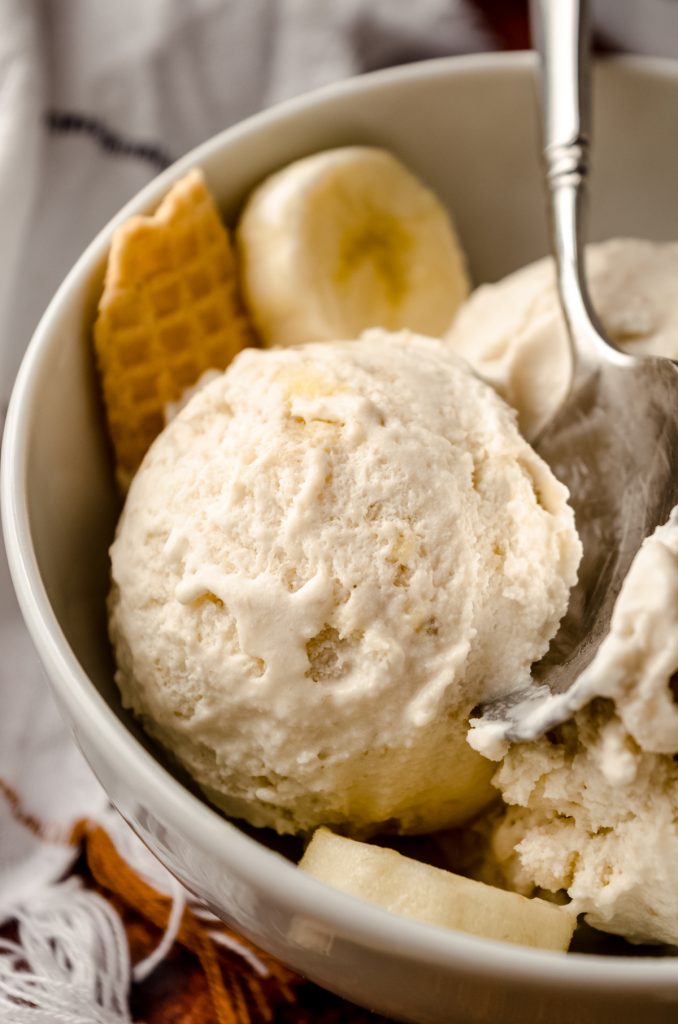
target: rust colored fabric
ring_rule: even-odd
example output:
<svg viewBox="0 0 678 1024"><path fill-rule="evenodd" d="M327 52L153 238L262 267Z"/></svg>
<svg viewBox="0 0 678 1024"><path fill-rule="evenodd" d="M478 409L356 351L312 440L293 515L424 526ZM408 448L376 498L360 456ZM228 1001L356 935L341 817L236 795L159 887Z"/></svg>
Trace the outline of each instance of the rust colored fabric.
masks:
<svg viewBox="0 0 678 1024"><path fill-rule="evenodd" d="M176 943L171 953L145 982L132 986L131 1003L134 1018L147 1024L275 1024L291 1022L298 1024L332 1024L340 1022L379 1024L384 1018L366 1012L322 990L301 978L281 963L224 926L223 930L251 949L270 971L269 978L261 978L236 954L212 941L203 923L187 908L184 912ZM82 844L82 855L76 868L87 883L111 901L124 922L133 963L140 961L156 946L167 923L171 901L144 882L120 856L106 832L98 826L80 821L73 831L73 840Z"/></svg>

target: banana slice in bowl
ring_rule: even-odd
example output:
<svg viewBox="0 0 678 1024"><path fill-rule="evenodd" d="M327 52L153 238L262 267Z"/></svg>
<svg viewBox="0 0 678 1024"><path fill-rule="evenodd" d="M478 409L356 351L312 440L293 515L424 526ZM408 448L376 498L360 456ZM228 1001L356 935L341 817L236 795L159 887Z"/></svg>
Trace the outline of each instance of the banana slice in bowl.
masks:
<svg viewBox="0 0 678 1024"><path fill-rule="evenodd" d="M560 906L539 898L527 898L420 862L391 850L339 836L322 827L315 832L299 866L314 877L347 893L373 902L393 912L433 924L456 929L479 936L537 948L564 951L568 949L576 923L576 915L568 906Z"/></svg>
<svg viewBox="0 0 678 1024"><path fill-rule="evenodd" d="M243 291L248 309L266 346L357 337L364 329L378 325L390 330L407 329L439 337L450 324L457 309L470 291L463 252L447 209L396 157L381 148L353 146L325 151L296 161L265 180L251 195L242 214L237 233Z"/></svg>

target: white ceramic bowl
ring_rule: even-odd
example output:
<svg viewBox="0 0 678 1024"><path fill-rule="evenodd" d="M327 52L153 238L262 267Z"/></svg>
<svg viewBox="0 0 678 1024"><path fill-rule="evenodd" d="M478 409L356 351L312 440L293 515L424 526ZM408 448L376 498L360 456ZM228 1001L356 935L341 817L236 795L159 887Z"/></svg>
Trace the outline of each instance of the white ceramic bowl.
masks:
<svg viewBox="0 0 678 1024"><path fill-rule="evenodd" d="M398 917L326 887L216 813L166 768L119 705L106 638L104 600L107 584L107 551L118 510L101 427L89 338L106 253L114 225L131 214L151 209L172 182L193 165L202 166L227 218L233 215L249 188L271 170L304 153L339 144L366 142L389 146L434 187L454 212L475 282L496 278L547 250L540 179L532 59L525 55L454 58L396 69L346 82L261 114L203 144L152 182L99 235L66 278L39 326L19 374L6 425L2 480L5 535L13 577L26 620L61 706L87 759L120 811L165 865L223 918L266 949L329 989L397 1018L421 1022L523 1024L532 1021L566 1022L669 1021L678 1013L677 961L543 952L482 940ZM659 239L678 239L678 64L627 59L601 65L596 77L595 150L591 236L634 234Z"/></svg>

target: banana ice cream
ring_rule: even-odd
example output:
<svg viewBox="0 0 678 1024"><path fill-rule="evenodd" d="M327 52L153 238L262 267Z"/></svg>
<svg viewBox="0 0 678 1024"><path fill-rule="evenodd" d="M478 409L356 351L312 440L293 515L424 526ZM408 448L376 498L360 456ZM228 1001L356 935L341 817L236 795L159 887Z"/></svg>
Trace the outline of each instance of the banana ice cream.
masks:
<svg viewBox="0 0 678 1024"><path fill-rule="evenodd" d="M559 306L552 258L546 257L515 272L498 282L478 287L460 309L446 336L453 350L468 361L518 412L520 429L527 438L534 438L564 397L571 370L571 358L564 320ZM594 306L611 339L627 352L678 357L678 243L656 243L640 239L614 239L587 247L586 260L587 277Z"/></svg>
<svg viewBox="0 0 678 1024"><path fill-rule="evenodd" d="M111 630L123 699L225 812L283 832L305 832L323 823L359 834L380 830L429 831L463 821L491 800L494 765L470 749L465 740L470 709L480 701L529 681L531 664L545 652L565 610L581 554L566 490L518 433L512 410L441 343L405 331L393 336L377 329L357 341L241 353L228 370L197 393L157 438L133 480L112 550Z"/></svg>
<svg viewBox="0 0 678 1024"><path fill-rule="evenodd" d="M507 887L526 893L538 888L567 891L575 907L594 926L638 942L678 944L678 691L678 516L677 512L645 542L634 561L618 599L610 629L589 670L591 702L574 720L547 738L507 749L495 780L507 807L492 837L492 862ZM478 289L463 308L447 339L454 350L464 354L516 407L525 430L533 434L561 399L570 364L565 331L557 300L552 262L544 259L495 284ZM678 357L678 246L623 238L590 247L587 256L594 305L610 335L626 351Z"/></svg>
<svg viewBox="0 0 678 1024"><path fill-rule="evenodd" d="M678 944L678 763L678 707L674 680L678 666L678 516L644 543L620 593L610 630L592 666L596 700L550 739L510 749L495 779L508 807L494 835L493 854L511 888L528 892L536 885L552 890L567 889L577 911L586 913L590 923L599 929L622 934L633 941Z"/></svg>

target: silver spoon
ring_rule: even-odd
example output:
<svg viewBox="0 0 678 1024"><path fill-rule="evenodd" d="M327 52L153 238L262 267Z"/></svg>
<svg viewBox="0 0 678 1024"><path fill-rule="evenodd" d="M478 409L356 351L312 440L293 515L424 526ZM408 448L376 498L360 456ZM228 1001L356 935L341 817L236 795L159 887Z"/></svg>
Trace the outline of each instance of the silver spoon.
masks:
<svg viewBox="0 0 678 1024"><path fill-rule="evenodd" d="M481 707L482 727L491 722L493 737L519 741L533 740L567 719L593 697L595 680L590 664L609 627L614 603L632 560L645 537L666 520L678 502L678 364L663 357L633 357L623 353L609 340L591 305L584 276L582 226L589 143L589 33L586 0L533 0L530 10L533 36L540 54L545 167L559 295L570 338L574 371L568 396L533 445L569 489L584 552L577 585L572 592L569 609L546 656L533 669L534 684Z"/></svg>

